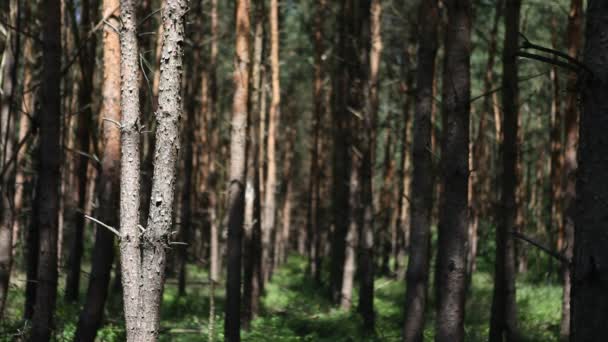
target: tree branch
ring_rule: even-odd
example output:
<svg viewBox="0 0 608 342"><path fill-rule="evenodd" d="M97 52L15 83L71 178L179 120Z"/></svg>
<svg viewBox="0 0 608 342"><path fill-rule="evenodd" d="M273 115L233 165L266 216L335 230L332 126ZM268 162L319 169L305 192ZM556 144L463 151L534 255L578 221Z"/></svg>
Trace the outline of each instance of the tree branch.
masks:
<svg viewBox="0 0 608 342"><path fill-rule="evenodd" d="M516 238L524 241L536 247L561 262L567 265L570 265L571 261L564 255L555 251L530 238L519 232L513 231L510 233Z"/></svg>

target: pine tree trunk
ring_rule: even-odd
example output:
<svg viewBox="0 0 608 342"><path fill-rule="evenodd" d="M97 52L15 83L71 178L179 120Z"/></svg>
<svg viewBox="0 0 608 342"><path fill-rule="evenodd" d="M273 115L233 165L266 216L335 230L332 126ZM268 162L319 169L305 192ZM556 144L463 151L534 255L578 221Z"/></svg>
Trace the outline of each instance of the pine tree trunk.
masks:
<svg viewBox="0 0 608 342"><path fill-rule="evenodd" d="M410 217L410 246L406 282L407 286L405 306L404 341L421 342L423 337L427 299L430 258L430 231L434 189L432 176L433 162L430 148L432 141L432 126L431 117L433 97L433 87L437 49L439 14L436 0L420 3L419 14L420 18L428 18L421 22L418 52L416 103L414 122L416 129L413 134L413 166Z"/></svg>
<svg viewBox="0 0 608 342"><path fill-rule="evenodd" d="M44 45L43 60L42 108L39 118L39 145L37 158L38 162L38 180L35 200L38 211L35 220L35 226L39 234L40 243L38 257L36 298L31 337L32 341L49 341L52 335L54 314L57 292L57 252L60 167L60 125L62 117L60 111L60 89L58 85L60 81L61 59L61 9L59 0L50 0L45 2L42 8L45 14L42 27Z"/></svg>
<svg viewBox="0 0 608 342"><path fill-rule="evenodd" d="M562 173L565 177L563 181L563 206L566 210L563 216L564 220L562 225L563 229L564 253L572 261L574 240L574 226L576 211L576 191L577 149L579 141L579 118L578 97L575 91L578 85L577 75L569 74L567 81L567 94L564 111L565 118L564 168ZM572 0L568 19L567 38L568 53L571 57L576 58L580 55L582 35L583 0ZM560 331L560 337L561 341L567 341L571 334L571 270L570 265L563 265L562 271L563 283L562 313Z"/></svg>
<svg viewBox="0 0 608 342"><path fill-rule="evenodd" d="M250 32L250 21L249 17L250 5L250 0L237 0L236 7L236 57L234 75L234 84L235 90L233 98L233 108L230 137L230 156L228 208L228 225L227 268L225 313L224 333L226 342L240 342L241 278L241 248L242 230L244 219L244 192L245 188L247 159L246 150L247 123L249 88L250 48L249 36Z"/></svg>
<svg viewBox="0 0 608 342"><path fill-rule="evenodd" d="M517 191L519 178L518 165L518 85L517 77L518 71L516 54L518 47L518 35L521 0L506 1L505 24L505 39L503 55L502 105L504 110L502 129L502 164L503 162L501 210L496 235L496 253L494 287L490 328L490 342L517 340L517 327L515 287L515 249L512 234L517 228Z"/></svg>
<svg viewBox="0 0 608 342"><path fill-rule="evenodd" d="M455 342L464 340L464 319L466 284L466 260L468 241L468 209L467 198L468 184L470 88L471 11L471 2L467 0L451 0L446 2L448 17L445 40L445 53L443 81L443 112L445 119L442 154L443 197L440 212L437 263L437 275L438 305L436 331L436 341L441 342L445 341Z"/></svg>
<svg viewBox="0 0 608 342"><path fill-rule="evenodd" d="M323 59L324 49L323 39L324 31L324 19L326 8L326 0L316 0L315 5L314 33L313 37L314 53L314 73L313 94L314 108L312 128L313 142L312 141L311 162L308 189L308 199L306 237L306 248L308 259L308 269L315 280L320 281L321 271L319 262L321 254L319 250L320 228L321 223L319 219L320 201L319 191L321 179L319 160L319 142L321 133L321 121L324 114L324 89L323 85L324 75L324 63Z"/></svg>
<svg viewBox="0 0 608 342"><path fill-rule="evenodd" d="M604 60L608 52L608 43L604 38L608 33L608 22L605 18L608 14L608 3L604 1L590 0L587 4L585 35L584 39L583 62L590 72L581 71L578 84L582 84L581 93L582 111L580 117L580 123L578 151L578 169L576 173L576 205L571 199L574 194L572 187L566 191L570 200L568 205L575 205L576 210L569 209L569 218L575 212L574 242L571 275L570 341L600 341L605 338L606 320L602 313L608 311L608 298L606 294L606 270L603 266L608 258L608 252L604 242L607 238L606 223L608 184L605 180L608 160L602 157L606 152L605 133L608 128L606 120L607 96L606 98L608 67ZM573 135L567 138L567 148L566 165L571 169L574 165L572 145L575 132L574 123L569 122L567 135ZM567 122L575 117L569 112Z"/></svg>
<svg viewBox="0 0 608 342"><path fill-rule="evenodd" d="M74 213L74 233L68 261L68 273L66 282L65 297L67 301L74 302L78 300L80 287L81 262L84 250L84 243L85 211L88 180L88 159L92 118L92 105L94 64L96 40L92 39L87 42L79 55L80 75L81 81L78 86L78 105L80 109L77 118L77 136L75 150L85 154L76 154L75 170L77 179L77 190L76 209ZM90 12L98 10L96 0L91 5L90 0L81 0L81 15L79 24L84 27L79 34L80 38L85 38L92 21ZM77 33L76 23L72 23L75 28L74 33ZM77 45L83 44L78 40Z"/></svg>
<svg viewBox="0 0 608 342"><path fill-rule="evenodd" d="M277 205L276 201L277 185L277 152L276 152L280 114L281 97L280 88L279 39L279 15L278 0L271 0L269 17L270 25L270 53L271 73L272 99L270 107L268 122L267 145L267 176L265 186L265 196L263 208L264 212L262 224L262 271L264 284L268 282L272 266L272 236L276 229L276 219Z"/></svg>
<svg viewBox="0 0 608 342"><path fill-rule="evenodd" d="M245 198L245 216L243 248L244 273L243 286L243 314L242 321L244 329L249 330L251 321L259 314L259 308L261 293L261 218L260 177L259 138L260 121L262 106L262 98L266 96L265 90L261 87L263 78L262 61L264 45L264 23L265 13L264 2L257 0L255 4L255 20L253 58L251 76L251 98L250 102L251 108L249 116L249 132L247 182Z"/></svg>
<svg viewBox="0 0 608 342"><path fill-rule="evenodd" d="M104 146L101 169L96 189L99 206L96 212L96 218L113 227L119 227L120 175L120 128L110 120L120 122L121 109L120 94L120 45L118 33L106 25L103 34L103 80L102 90L103 100L100 114L103 118L103 136ZM114 234L103 227L97 226L95 241L92 254L92 264L85 305L81 312L77 327L75 341L94 341L98 330L101 325L110 282L112 265L114 260ZM103 0L103 18L115 10L107 20L114 26L118 25L119 9L119 0Z"/></svg>
<svg viewBox="0 0 608 342"><path fill-rule="evenodd" d="M369 9L362 15L369 15L369 31L362 34L364 38L358 43L369 47L367 90L367 97L364 111L362 149L361 192L361 205L363 212L363 218L359 241L359 297L358 310L362 316L364 329L367 333L373 333L375 325L374 301L375 247L374 210L373 191L374 187L373 183L376 142L376 129L379 106L379 74L383 44L381 31L382 27L382 4L380 0L372 0Z"/></svg>
<svg viewBox="0 0 608 342"><path fill-rule="evenodd" d="M13 225L15 218L15 212L11 202L15 186L13 178L15 168L14 164L7 164L13 154L19 152L13 150L14 130L14 123L12 107L16 105L17 72L19 64L20 44L20 36L19 32L8 31L4 52L2 56L2 90L0 101L0 169L3 173L0 179L0 318L2 318L4 307L8 293L10 277L12 267ZM20 26L20 6L18 0L11 0L8 5L10 25L18 30Z"/></svg>

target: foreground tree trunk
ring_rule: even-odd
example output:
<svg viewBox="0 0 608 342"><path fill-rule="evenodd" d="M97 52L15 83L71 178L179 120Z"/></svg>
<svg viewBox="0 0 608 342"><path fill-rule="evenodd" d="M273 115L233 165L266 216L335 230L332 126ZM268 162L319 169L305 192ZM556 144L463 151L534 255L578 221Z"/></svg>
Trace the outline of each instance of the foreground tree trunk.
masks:
<svg viewBox="0 0 608 342"><path fill-rule="evenodd" d="M605 119L607 115L608 101L606 94L608 90L608 66L605 62L605 57L608 53L608 42L605 38L608 34L608 3L604 1L590 0L587 6L584 58L584 65L591 71L582 74L582 110L580 120L580 141L578 149L578 167L576 189L576 208L571 283L571 326L570 341L600 341L605 338L606 322L604 313L608 311L608 296L605 290L608 286L607 269L603 266L608 260L608 251L604 242L608 239L607 218L605 214L607 212L608 182L604 181L608 168L608 159L601 157L606 154L605 134L608 129L608 123Z"/></svg>
<svg viewBox="0 0 608 342"><path fill-rule="evenodd" d="M579 127L578 122L579 118L578 97L576 91L578 83L577 75L573 73L568 76L567 87L568 94L565 100L565 133L563 174L564 178L563 189L564 198L563 207L567 209L564 214L563 231L564 248L563 252L568 259L572 260L574 239L574 225L576 213L576 189L577 151ZM567 35L568 54L573 58L577 58L580 52L582 35L583 0L572 0L569 13ZM571 319L571 272L570 265L562 265L563 291L560 337L561 341L567 341L571 333L570 329Z"/></svg>
<svg viewBox="0 0 608 342"><path fill-rule="evenodd" d="M518 153L518 86L517 75L518 71L516 54L518 47L519 21L521 1L517 0L506 1L505 20L505 40L503 54L502 104L504 113L503 117L502 162L503 163L501 208L496 235L496 254L494 288L490 329L490 342L507 341L514 341L517 337L517 327L515 281L515 251L512 233L517 230L517 196L518 172L517 167Z"/></svg>
<svg viewBox="0 0 608 342"><path fill-rule="evenodd" d="M233 98L233 108L230 137L230 159L228 199L228 232L225 319L224 328L225 340L229 342L240 342L241 278L241 241L244 218L244 195L246 176L246 158L247 122L249 90L250 44L249 40L250 28L250 0L237 0L236 7L236 55L234 75L234 84L235 90Z"/></svg>
<svg viewBox="0 0 608 342"><path fill-rule="evenodd" d="M156 120L156 138L152 187L149 214L146 227L140 227L134 219L139 217L134 211L137 205L133 200L138 196L125 190L137 190L134 184L125 185L125 181L138 180L139 158L131 154L138 151L139 135L138 117L139 105L136 91L138 82L137 75L138 58L136 36L136 15L133 3L123 0L121 11L121 17L123 24L121 47L123 58L123 98L123 145L121 203L126 212L121 211L122 240L121 245L125 315L127 326L127 336L130 341L156 341L159 332L161 296L164 282L166 257L165 251L171 243L170 239L175 191L177 153L179 146L179 120L182 110L181 93L183 62L184 23L187 7L187 0L167 0L163 9L162 19L164 32L161 60L158 107L155 114ZM134 103L138 104L137 108L132 108Z"/></svg>
<svg viewBox="0 0 608 342"><path fill-rule="evenodd" d="M120 98L120 45L118 33L113 30L110 26L106 25L103 32L103 81L102 90L103 100L100 114L103 118L103 138L104 146L101 169L96 188L99 206L96 212L96 218L113 227L119 227L120 173L120 128L110 120L120 122L121 105ZM75 341L94 341L102 321L114 257L114 236L112 232L98 225L93 249L91 270L85 305L81 312L77 327ZM109 16L107 20L114 27L118 27L119 7L119 0L103 0L103 18Z"/></svg>
<svg viewBox="0 0 608 342"><path fill-rule="evenodd" d="M432 176L433 163L431 152L431 115L433 96L433 82L435 71L435 61L437 50L437 39L439 18L437 0L420 2L419 17L427 20L421 20L418 53L416 108L414 119L413 156L413 166L411 202L410 249L406 279L407 285L405 307L405 320L403 336L404 341L419 342L423 341L430 259L430 216L432 208L433 181Z"/></svg>
<svg viewBox="0 0 608 342"><path fill-rule="evenodd" d="M15 187L13 179L15 167L7 164L12 155L19 151L13 151L12 144L14 137L12 123L14 121L12 107L16 105L15 100L19 52L20 34L9 29L7 36L1 62L3 67L0 71L2 79L2 90L0 98L0 169L3 173L0 179L0 319L2 318L8 291L13 260L13 222L15 218L15 213L11 201ZM10 0L8 8L10 25L18 30L20 26L20 15L19 0Z"/></svg>
<svg viewBox="0 0 608 342"><path fill-rule="evenodd" d="M448 14L448 22L445 40L445 55L443 81L443 111L446 118L446 123L442 150L443 196L440 213L437 262L437 274L438 306L436 330L436 341L456 342L464 340L464 319L466 283L466 265L468 226L468 208L467 199L468 183L470 87L471 10L471 2L467 0L451 0L446 2Z"/></svg>
<svg viewBox="0 0 608 342"><path fill-rule="evenodd" d="M40 240L38 255L37 280L35 307L31 336L31 341L49 341L51 337L57 292L57 249L59 198L60 166L60 124L62 119L60 111L60 97L61 47L61 8L59 0L47 0L42 7L45 14L43 22L43 39L44 43L43 58L42 109L39 116L39 143L37 159L38 163L38 180L35 197L35 205L38 211L34 221L35 228L38 232Z"/></svg>

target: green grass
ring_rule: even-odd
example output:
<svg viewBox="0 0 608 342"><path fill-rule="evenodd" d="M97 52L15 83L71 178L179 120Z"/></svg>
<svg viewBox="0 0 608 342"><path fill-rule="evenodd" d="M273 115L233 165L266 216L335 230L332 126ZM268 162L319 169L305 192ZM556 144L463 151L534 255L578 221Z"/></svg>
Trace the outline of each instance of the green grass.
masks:
<svg viewBox="0 0 608 342"><path fill-rule="evenodd" d="M334 308L328 300L325 289L316 287L313 281L306 276L306 260L293 255L286 264L275 272L272 282L267 285L266 294L262 301L262 314L252 324L251 330L243 333L243 341L249 342L276 341L329 341L333 342L362 341L399 341L402 323L402 307L404 302L405 286L403 282L392 278L378 278L375 283L376 289L375 306L377 318L376 337L362 338L361 321L355 310L347 312ZM209 333L209 286L205 283L208 275L192 265L188 274L191 284L185 297L177 297L177 287L171 279L165 288L161 317L161 341L206 341ZM517 285L519 325L524 341L558 341L561 304L561 287L553 284L528 282L522 279ZM466 308L466 341L487 341L492 291L492 278L488 273L478 272L474 277ZM13 341L24 329L24 324L20 319L24 300L22 286L17 286L10 294L5 318L0 324L0 341ZM119 294L115 293L111 297L106 314L106 323L97 336L99 341L124 341L124 325ZM80 305L65 303L60 295L58 304L56 324L57 328L56 341L71 341L75 330ZM223 340L223 296L224 288L222 284L216 291L216 320L215 331L216 341ZM425 340L432 341L434 334L434 323L433 310L429 310L425 332ZM434 303L432 297L429 304L430 309ZM353 301L357 302L356 290Z"/></svg>

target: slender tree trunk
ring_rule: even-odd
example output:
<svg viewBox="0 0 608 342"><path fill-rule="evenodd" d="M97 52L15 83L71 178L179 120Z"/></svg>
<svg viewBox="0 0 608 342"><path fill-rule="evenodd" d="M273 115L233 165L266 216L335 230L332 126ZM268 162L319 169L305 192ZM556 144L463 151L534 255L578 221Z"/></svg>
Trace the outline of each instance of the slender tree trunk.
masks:
<svg viewBox="0 0 608 342"><path fill-rule="evenodd" d="M264 45L264 23L265 13L264 2L257 0L255 4L255 20L253 58L251 69L251 93L249 119L249 134L247 178L244 233L243 250L244 271L243 290L243 317L242 321L244 329L249 330L251 321L259 314L259 306L261 291L261 212L260 183L259 134L262 98L265 94L261 87L263 75L262 64Z"/></svg>
<svg viewBox="0 0 608 342"><path fill-rule="evenodd" d="M277 185L277 154L276 149L278 141L278 128L280 116L281 96L280 84L279 35L279 9L278 0L271 0L269 17L270 27L270 51L272 98L269 114L268 123L267 148L267 176L265 186L265 196L263 208L264 212L262 224L262 271L264 284L268 281L272 266L271 252L272 246L272 235L276 228L276 219L277 205L276 201Z"/></svg>
<svg viewBox="0 0 608 342"><path fill-rule="evenodd" d="M208 156L209 175L216 176L211 172L215 170L214 164L215 156L213 149L218 147L216 136L218 129L217 124L211 125L212 121L216 114L217 92L216 68L218 51L218 0L211 0L211 48L209 68L209 101L206 121L211 132L206 132L210 146ZM209 231L210 241L209 255L210 263L209 277L210 283L209 333L209 341L213 342L215 338L215 291L217 283L219 280L219 239L218 224L216 216L216 211L217 203L216 196L213 190L217 187L215 182L208 182L212 187L208 193L208 204L207 208L209 221L210 233Z"/></svg>
<svg viewBox="0 0 608 342"><path fill-rule="evenodd" d="M120 122L121 105L120 98L120 44L118 34L109 26L105 26L103 34L103 80L102 90L103 100L100 114L103 118L103 128L102 137L104 145L101 169L97 186L99 205L96 216L100 220L113 227L119 227L119 212L118 204L120 200L120 128L110 121ZM94 341L102 321L114 257L114 234L108 230L98 226L96 232L95 242L92 255L92 264L85 305L80 315L76 332L75 341ZM103 17L110 15L107 20L111 24L116 27L119 23L119 0L103 0Z"/></svg>
<svg viewBox="0 0 608 342"><path fill-rule="evenodd" d="M405 319L403 341L421 342L423 338L427 298L430 258L430 237L431 213L433 205L433 179L432 175L433 163L430 147L432 142L432 126L431 117L433 97L433 87L437 46L439 17L437 0L421 2L419 10L419 17L427 19L421 21L418 54L416 102L414 121L415 129L413 139L413 164L410 224L410 245L406 283Z"/></svg>
<svg viewBox="0 0 608 342"><path fill-rule="evenodd" d="M15 256L18 243L24 244L23 240L20 241L22 227L26 226L28 221L25 217L21 218L21 213L24 203L26 183L29 183L31 179L24 171L24 165L28 148L25 143L17 152L15 183L14 206L13 235L12 255ZM21 113L19 121L19 129L18 142L24 141L31 132L32 126L30 122L34 112L34 95L32 91L23 92L23 97L21 107ZM33 51L33 43L31 38L26 38L24 44L24 65L23 88L25 90L31 88L34 82L33 77L35 71ZM31 11L29 7L25 7L27 17Z"/></svg>
<svg viewBox="0 0 608 342"><path fill-rule="evenodd" d="M576 211L576 191L577 147L579 140L579 116L578 99L576 91L578 83L577 75L569 74L567 81L567 94L564 111L565 117L565 133L563 175L564 175L563 184L564 197L563 208L566 208L563 225L564 231L564 254L572 261L574 240L574 226ZM570 57L577 58L580 53L582 36L583 0L571 0L568 20L567 39L568 53ZM570 265L563 265L563 292L560 337L561 341L567 341L571 334L571 270Z"/></svg>
<svg viewBox="0 0 608 342"><path fill-rule="evenodd" d="M359 245L359 231L363 218L361 204L361 178L359 173L361 170L361 159L358 153L351 149L350 155L351 159L350 179L349 190L350 194L349 201L349 207L351 211L349 215L349 225L345 243L345 256L344 260L342 286L340 300L340 307L344 310L350 310L352 306L353 288L357 262L357 248ZM355 144L355 137L353 137L351 143Z"/></svg>
<svg viewBox="0 0 608 342"><path fill-rule="evenodd" d="M376 124L379 106L379 88L378 84L382 50L383 46L381 31L382 23L382 4L380 0L372 0L369 8L369 33L363 33L364 38L369 34L369 63L366 105L363 122L362 157L361 184L361 194L363 218L359 242L359 297L358 310L362 316L364 328L367 333L373 333L375 325L374 302L374 276L375 272L374 233L374 218L373 183L376 140ZM364 15L368 15L366 11Z"/></svg>
<svg viewBox="0 0 608 342"><path fill-rule="evenodd" d="M240 342L241 278L241 241L244 218L244 196L247 160L246 149L248 102L249 93L250 43L249 39L250 29L250 0L237 0L236 7L236 55L234 75L234 84L235 90L233 98L233 108L230 137L230 156L228 208L228 222L227 273L224 334L227 342Z"/></svg>
<svg viewBox="0 0 608 342"><path fill-rule="evenodd" d="M505 40L503 54L502 104L504 113L503 118L502 160L503 164L501 210L496 235L496 253L494 289L490 327L490 341L513 341L517 339L517 327L515 287L515 254L512 234L517 228L517 186L519 177L517 168L518 150L518 85L517 77L518 71L516 54L518 47L518 35L521 0L516 0L506 1L505 24Z"/></svg>
<svg viewBox="0 0 608 342"><path fill-rule="evenodd" d="M455 342L464 340L464 320L466 284L466 260L468 241L468 208L467 199L468 183L470 88L471 11L473 6L469 0L451 0L446 3L448 14L448 22L445 40L445 60L443 86L443 112L446 118L442 151L443 185L443 197L440 213L437 262L438 306L436 332L436 341L446 341Z"/></svg>
<svg viewBox="0 0 608 342"><path fill-rule="evenodd" d="M352 59L357 55L351 35L354 31L353 26L356 21L353 0L343 0L341 4L340 15L338 19L338 42L336 52L337 59L334 80L335 84L332 91L333 111L333 163L332 176L333 180L332 199L333 223L334 227L331 245L330 286L332 300L337 303L341 302L345 264L347 240L349 229L349 202L351 198L349 186L351 163L350 151L351 141L350 122L353 115L348 109L361 107L354 102L360 100L351 95L353 82L357 72L357 63Z"/></svg>
<svg viewBox="0 0 608 342"><path fill-rule="evenodd" d="M326 0L316 0L315 5L314 33L313 37L314 51L314 75L313 92L314 110L312 128L312 144L310 174L308 189L307 228L306 226L307 237L306 242L307 246L308 264L308 269L315 280L320 284L321 269L318 263L320 252L318 248L320 236L320 225L321 223L319 219L320 201L319 191L321 179L319 160L319 143L321 132L321 121L324 114L324 89L323 85L324 75L324 63L323 59L324 47L323 39L324 31L324 19L326 8Z"/></svg>
<svg viewBox="0 0 608 342"><path fill-rule="evenodd" d="M61 9L59 0L49 0L44 3L43 38L44 43L43 60L42 109L39 120L38 180L35 199L38 212L34 223L39 233L40 243L38 257L37 285L35 307L31 336L32 341L49 341L51 337L57 292L57 245L60 166L60 125L61 121L60 104L60 90L58 86L60 81L61 59Z"/></svg>
<svg viewBox="0 0 608 342"><path fill-rule="evenodd" d="M88 181L87 177L91 126L92 118L92 106L94 63L96 43L95 38L86 42L79 55L80 74L81 80L78 86L78 101L79 111L77 118L77 127L76 150L85 154L77 154L75 166L77 181L77 192L76 209L74 213L74 234L70 251L65 293L66 300L73 302L79 298L81 261L84 249L83 241L85 221L85 210ZM80 38L85 38L92 25L91 12L97 9L97 4L94 0L91 5L90 0L81 0L80 23L83 27L80 34L74 29L75 36L79 38L76 43L80 46Z"/></svg>
<svg viewBox="0 0 608 342"><path fill-rule="evenodd" d="M121 239L120 243L121 265L121 274L123 289L124 313L127 330L127 341L143 341L140 330L140 315L139 308L143 299L140 295L139 283L142 276L140 268L142 260L139 249L140 239L139 219L140 195L140 173L139 122L140 118L139 79L139 62L137 34L136 4L134 0L121 0L120 20L122 21L122 29L120 33L121 61L121 139L120 214Z"/></svg>
<svg viewBox="0 0 608 342"><path fill-rule="evenodd" d="M11 269L12 269L13 223L15 215L11 200L14 195L15 186L13 181L15 167L7 163L11 156L19 151L13 151L14 127L10 124L14 122L12 109L15 105L17 82L17 71L19 64L20 36L19 32L8 31L2 58L2 71L2 94L0 98L0 168L3 172L0 182L0 319L2 318L4 307L8 293ZM19 31L20 25L20 6L18 0L11 0L8 7L10 24Z"/></svg>

